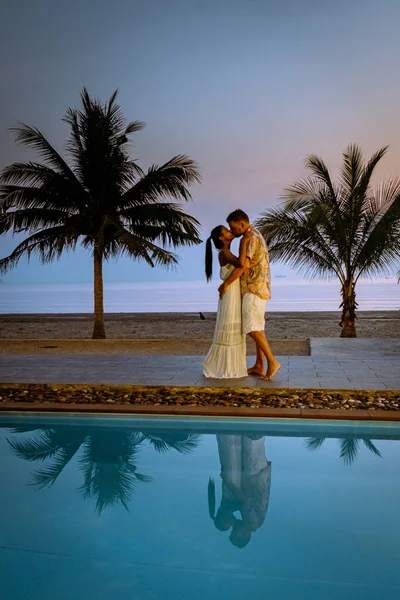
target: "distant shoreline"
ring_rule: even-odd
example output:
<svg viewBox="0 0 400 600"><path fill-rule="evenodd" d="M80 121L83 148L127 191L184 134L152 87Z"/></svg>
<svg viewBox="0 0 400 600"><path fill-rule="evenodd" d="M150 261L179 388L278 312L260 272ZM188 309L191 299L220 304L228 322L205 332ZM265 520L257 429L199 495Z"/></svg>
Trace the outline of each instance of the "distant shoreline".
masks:
<svg viewBox="0 0 400 600"><path fill-rule="evenodd" d="M163 319L167 316L176 317L180 319L192 319L199 316L199 312L189 311L160 311L156 312L150 311L148 312L105 312L106 319L137 319L141 320L145 318L158 319ZM30 320L33 318L37 319L50 318L62 319L66 318L75 319L87 319L89 320L93 318L93 312L44 312L42 313L0 313L0 319L26 319ZM341 310L331 311L277 311L269 312L266 310L266 317L275 319L284 316L291 318L297 318L299 315L305 318L312 317L323 317L340 316ZM400 309L395 309L391 310L366 310L357 312L358 318L368 318L378 314L381 318L392 317L400 313ZM202 312L207 317L215 317L216 311Z"/></svg>
<svg viewBox="0 0 400 600"><path fill-rule="evenodd" d="M105 318L107 339L153 339L160 340L175 339L208 340L212 338L215 322L215 313L204 312L205 320L201 320L199 312L177 312L159 313L107 313ZM0 339L91 339L93 318L92 313L51 313L13 314L0 314ZM266 334L272 339L292 339L303 340L312 337L338 337L340 333L340 312L274 312L266 313ZM357 326L358 338L400 338L400 309L390 311L362 311L358 313Z"/></svg>
<svg viewBox="0 0 400 600"><path fill-rule="evenodd" d="M218 281L216 278L211 284L201 281L183 283L179 282L151 282L146 284L135 282L130 283L104 284L104 306L110 315L121 314L126 318L133 314L173 314L191 314L199 311L211 313L217 310L218 300ZM61 310L64 315L75 313L82 318L93 313L93 285L70 284L0 285L0 313L24 314L29 312L32 316L37 313L54 314ZM272 287L272 297L267 306L268 313L312 313L322 311L326 313L335 313L339 311L341 298L339 282L308 282L302 279L301 282L274 283ZM359 309L363 311L385 312L400 310L400 288L394 280L390 283L385 281L371 285L367 282L359 282L357 294Z"/></svg>

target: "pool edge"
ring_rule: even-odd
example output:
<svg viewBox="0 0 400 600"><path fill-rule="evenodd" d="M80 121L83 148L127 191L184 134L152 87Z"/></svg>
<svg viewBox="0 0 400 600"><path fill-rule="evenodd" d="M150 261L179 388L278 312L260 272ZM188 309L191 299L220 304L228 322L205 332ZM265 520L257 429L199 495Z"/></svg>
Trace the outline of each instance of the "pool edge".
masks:
<svg viewBox="0 0 400 600"><path fill-rule="evenodd" d="M43 413L76 413L140 415L190 416L257 418L275 418L351 420L368 421L385 421L400 422L400 411L336 409L284 408L262 407L258 408L219 406L176 406L128 405L87 404L53 403L12 402L0 404L0 413L30 412Z"/></svg>

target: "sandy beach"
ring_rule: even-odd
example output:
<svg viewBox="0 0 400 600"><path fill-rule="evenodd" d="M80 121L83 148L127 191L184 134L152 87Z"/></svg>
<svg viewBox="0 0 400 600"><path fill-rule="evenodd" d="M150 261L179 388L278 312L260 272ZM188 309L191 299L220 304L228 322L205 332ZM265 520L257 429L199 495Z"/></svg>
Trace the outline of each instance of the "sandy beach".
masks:
<svg viewBox="0 0 400 600"><path fill-rule="evenodd" d="M205 320L201 319L199 313L121 313L106 315L106 332L108 340L149 340L192 341L201 340L207 343L211 340L215 323L215 313L204 313ZM67 340L79 340L90 339L92 331L92 314L0 314L0 339ZM266 329L268 337L272 340L306 340L312 337L339 337L340 312L282 312L266 313ZM400 311L388 311L386 312L359 312L357 322L358 338L400 338Z"/></svg>

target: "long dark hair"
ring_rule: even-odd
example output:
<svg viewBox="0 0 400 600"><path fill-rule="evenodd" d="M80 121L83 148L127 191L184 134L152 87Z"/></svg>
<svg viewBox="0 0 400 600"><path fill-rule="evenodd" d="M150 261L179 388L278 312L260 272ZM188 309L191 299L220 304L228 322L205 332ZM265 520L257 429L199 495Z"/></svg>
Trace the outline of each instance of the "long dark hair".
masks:
<svg viewBox="0 0 400 600"><path fill-rule="evenodd" d="M218 225L212 230L210 235L206 242L205 263L205 273L208 282L212 279L212 268L213 262L212 245L212 241L218 251L223 247L223 242L219 239L222 234L222 230L224 226Z"/></svg>

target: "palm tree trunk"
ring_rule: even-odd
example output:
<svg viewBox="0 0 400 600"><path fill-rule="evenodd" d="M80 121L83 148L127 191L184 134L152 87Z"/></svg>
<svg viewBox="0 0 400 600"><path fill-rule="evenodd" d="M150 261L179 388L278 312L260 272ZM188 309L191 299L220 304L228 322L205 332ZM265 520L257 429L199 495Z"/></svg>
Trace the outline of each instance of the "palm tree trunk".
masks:
<svg viewBox="0 0 400 600"><path fill-rule="evenodd" d="M354 281L351 278L350 280L346 280L342 286L341 295L342 293L342 302L340 306L342 309L342 316L340 324L342 329L340 337L353 338L357 337L355 321L356 319L356 311L357 307Z"/></svg>
<svg viewBox="0 0 400 600"><path fill-rule="evenodd" d="M95 241L94 248L94 325L92 339L105 339L104 314L103 293L102 252L99 243Z"/></svg>

